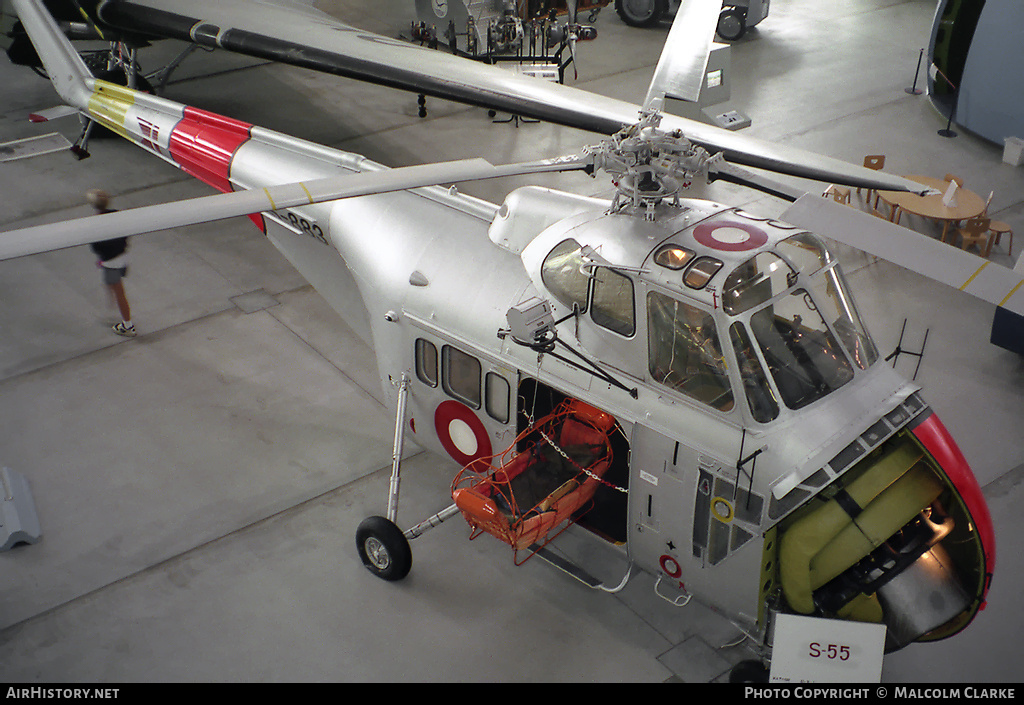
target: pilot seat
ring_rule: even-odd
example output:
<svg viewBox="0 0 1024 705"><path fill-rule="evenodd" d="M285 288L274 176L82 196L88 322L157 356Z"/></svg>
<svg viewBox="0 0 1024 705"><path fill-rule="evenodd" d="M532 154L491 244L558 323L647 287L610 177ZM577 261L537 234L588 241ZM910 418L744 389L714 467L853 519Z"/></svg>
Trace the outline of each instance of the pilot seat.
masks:
<svg viewBox="0 0 1024 705"><path fill-rule="evenodd" d="M553 411L524 430L508 450L491 458L486 466L478 461L463 468L452 483L453 500L471 527L471 540L483 533L490 534L513 547L515 565L520 565L589 510L595 493L612 463L612 449L609 435L616 425L614 417L578 400L566 399ZM529 548L529 552L520 561L519 552Z"/></svg>

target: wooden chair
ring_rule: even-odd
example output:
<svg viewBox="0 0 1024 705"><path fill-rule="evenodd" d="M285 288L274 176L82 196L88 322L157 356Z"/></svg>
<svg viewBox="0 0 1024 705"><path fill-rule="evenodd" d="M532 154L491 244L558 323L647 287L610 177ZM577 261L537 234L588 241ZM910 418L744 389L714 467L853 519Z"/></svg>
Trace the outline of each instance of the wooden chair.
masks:
<svg viewBox="0 0 1024 705"><path fill-rule="evenodd" d="M1008 255L1012 258L1012 248L1013 232L1011 227L1007 223L1000 221L990 221L989 228L990 234L990 238L987 244L987 249L985 256L987 257L991 250L992 244L999 244L1002 235L1009 235L1008 250Z"/></svg>
<svg viewBox="0 0 1024 705"><path fill-rule="evenodd" d="M823 197L830 197L837 202L847 205L851 205L851 193L849 188L835 185L831 185L823 192Z"/></svg>
<svg viewBox="0 0 1024 705"><path fill-rule="evenodd" d="M959 188L963 188L964 182L962 178L958 177L951 173L947 173L944 178L946 182L956 182Z"/></svg>
<svg viewBox="0 0 1024 705"><path fill-rule="evenodd" d="M1009 224L1001 221L990 220L989 226L990 236L986 247L985 256L988 257L994 244L999 244L1002 235L1008 235L1009 239L1008 244L1008 255L1012 258L1012 246L1013 234L1012 229ZM982 213L982 217L988 217L988 211L995 192L991 191L987 199L985 207Z"/></svg>
<svg viewBox="0 0 1024 705"><path fill-rule="evenodd" d="M863 166L873 170L881 170L885 165L885 155L869 155L864 157ZM873 189L865 189L865 202L870 204ZM878 200L878 196L876 193L874 207L877 211ZM862 188L858 187L857 190L859 196Z"/></svg>
<svg viewBox="0 0 1024 705"><path fill-rule="evenodd" d="M990 236L990 218L979 216L968 220L963 227L958 229L958 233L961 239L963 251L969 249L972 245L977 246L979 251L983 256L987 256L991 249Z"/></svg>

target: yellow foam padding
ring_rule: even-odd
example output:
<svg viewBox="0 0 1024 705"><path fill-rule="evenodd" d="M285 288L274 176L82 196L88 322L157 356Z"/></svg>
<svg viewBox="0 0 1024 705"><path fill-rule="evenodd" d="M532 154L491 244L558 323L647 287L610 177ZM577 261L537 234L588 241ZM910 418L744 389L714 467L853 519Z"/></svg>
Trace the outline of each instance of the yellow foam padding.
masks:
<svg viewBox="0 0 1024 705"><path fill-rule="evenodd" d="M96 80L94 86L93 93L89 101L88 108L90 115L107 127L123 137L128 138L124 125L127 112L135 104L135 91L131 89L101 80Z"/></svg>
<svg viewBox="0 0 1024 705"><path fill-rule="evenodd" d="M853 525L853 521L835 500L830 500L811 513L795 522L781 537L779 552L779 571L784 595L792 608L800 613L809 614L814 611L812 590L824 583L815 584L812 580L833 571L841 564L840 573L873 550L872 542L858 528L843 538L842 543L819 559L819 564L812 577L812 562L842 532ZM922 453L911 441L907 440L875 461L873 465L845 489L856 504L866 511L872 502L921 459ZM898 491L891 502L898 504L906 503L911 499L906 491ZM915 499L911 517L929 504L918 505ZM873 527L868 531L872 537L885 528ZM892 528L885 538L909 520L909 518ZM922 468L922 473L931 474Z"/></svg>
<svg viewBox="0 0 1024 705"><path fill-rule="evenodd" d="M931 504L942 492L942 484L930 471L919 465L914 467L885 490L813 558L810 565L810 586L816 589L834 578L879 546L901 527L911 520L925 507Z"/></svg>

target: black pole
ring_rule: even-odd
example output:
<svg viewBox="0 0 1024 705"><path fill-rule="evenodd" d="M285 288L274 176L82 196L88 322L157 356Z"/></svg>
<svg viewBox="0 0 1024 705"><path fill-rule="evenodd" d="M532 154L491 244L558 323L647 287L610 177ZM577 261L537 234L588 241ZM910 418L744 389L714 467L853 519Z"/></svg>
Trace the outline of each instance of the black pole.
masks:
<svg viewBox="0 0 1024 705"><path fill-rule="evenodd" d="M951 129L952 118L956 109L958 102L958 93L959 91L958 86L954 86L953 99L950 110L946 128L938 130L938 134L944 137L951 138L956 137L957 133Z"/></svg>
<svg viewBox="0 0 1024 705"><path fill-rule="evenodd" d="M922 90L917 88L917 81L922 58L923 58L924 48L922 48L919 53L917 65L914 76L913 85L909 88L905 88L905 92L909 94L918 95L922 94Z"/></svg>

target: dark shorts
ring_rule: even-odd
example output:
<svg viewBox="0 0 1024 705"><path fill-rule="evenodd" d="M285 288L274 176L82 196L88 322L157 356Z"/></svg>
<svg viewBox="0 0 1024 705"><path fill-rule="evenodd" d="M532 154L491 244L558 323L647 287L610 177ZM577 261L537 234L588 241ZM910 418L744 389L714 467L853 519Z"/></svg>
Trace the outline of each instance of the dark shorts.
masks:
<svg viewBox="0 0 1024 705"><path fill-rule="evenodd" d="M126 267L114 268L102 267L102 275L104 284L111 286L116 284L124 278L127 274L127 265Z"/></svg>

